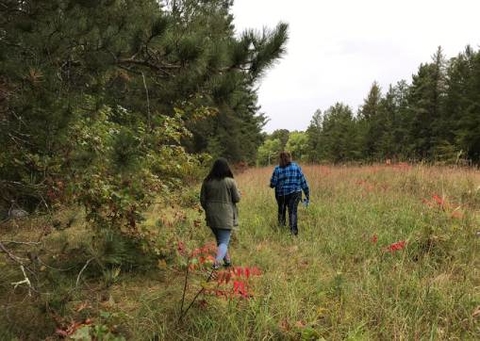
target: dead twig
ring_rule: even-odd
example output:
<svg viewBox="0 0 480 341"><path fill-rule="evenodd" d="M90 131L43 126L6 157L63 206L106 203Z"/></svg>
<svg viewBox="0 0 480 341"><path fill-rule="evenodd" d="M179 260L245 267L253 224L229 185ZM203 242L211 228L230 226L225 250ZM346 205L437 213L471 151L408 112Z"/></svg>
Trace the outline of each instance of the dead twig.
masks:
<svg viewBox="0 0 480 341"><path fill-rule="evenodd" d="M24 241L6 240L2 240L0 243L18 244L29 245L36 245L41 244L40 242L30 241Z"/></svg>
<svg viewBox="0 0 480 341"><path fill-rule="evenodd" d="M183 289L182 298L180 312L180 316L179 321L182 319L183 315L183 310L185 298L187 286L188 281L189 269L189 262L187 262L184 285Z"/></svg>
<svg viewBox="0 0 480 341"><path fill-rule="evenodd" d="M14 289L16 289L18 285L23 284L27 284L28 288L28 296L31 296L31 290L33 289L30 281L25 272L24 266L22 265L20 265L20 267L24 276L24 278L22 281L14 282L13 282L10 284L14 286Z"/></svg>
<svg viewBox="0 0 480 341"><path fill-rule="evenodd" d="M16 256L7 249L5 247L3 243L4 242L0 242L0 250L7 254L8 257L15 262L22 266L23 266L23 262L22 262L21 258L20 258Z"/></svg>
<svg viewBox="0 0 480 341"><path fill-rule="evenodd" d="M186 287L186 280L188 279L185 279L185 283L183 295L182 300L182 308L180 312L180 316L177 322L181 322L183 318L187 313L194 303L200 294L204 292L205 290L205 286L202 286L202 287L196 294L187 308L183 312L183 306L185 293ZM207 282L208 282L213 279L214 279L214 275L216 271L216 269L212 269L206 281ZM188 265L187 268L187 274L186 278L188 275Z"/></svg>
<svg viewBox="0 0 480 341"><path fill-rule="evenodd" d="M90 258L82 268L78 275L77 274L76 287L77 289L79 284L80 278L83 272L87 267L91 261L95 259L96 258Z"/></svg>

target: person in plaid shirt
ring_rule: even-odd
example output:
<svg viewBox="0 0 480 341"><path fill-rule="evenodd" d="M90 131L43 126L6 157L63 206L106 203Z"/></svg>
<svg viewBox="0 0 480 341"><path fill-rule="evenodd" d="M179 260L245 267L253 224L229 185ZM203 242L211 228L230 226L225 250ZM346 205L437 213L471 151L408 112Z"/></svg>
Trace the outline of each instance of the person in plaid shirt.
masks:
<svg viewBox="0 0 480 341"><path fill-rule="evenodd" d="M309 187L305 177L299 165L291 161L291 154L284 151L279 154L279 165L275 167L270 182L270 187L275 189L275 196L278 206L278 221L281 226L286 226L286 212L288 208L290 230L293 235L298 235L297 214L298 205L302 197L302 189L306 198L306 205L309 201Z"/></svg>

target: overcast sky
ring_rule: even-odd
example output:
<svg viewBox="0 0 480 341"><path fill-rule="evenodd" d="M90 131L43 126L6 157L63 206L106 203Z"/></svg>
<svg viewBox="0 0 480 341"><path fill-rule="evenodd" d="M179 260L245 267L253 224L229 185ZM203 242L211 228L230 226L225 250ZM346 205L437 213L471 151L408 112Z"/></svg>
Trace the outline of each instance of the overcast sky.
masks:
<svg viewBox="0 0 480 341"><path fill-rule="evenodd" d="M478 52L480 44L480 0L277 0L235 0L233 10L235 27L239 33L248 28L260 30L264 27L272 29L281 21L289 23L289 39L285 56L268 72L259 85L259 103L261 110L270 120L265 127L265 131L270 133L277 129L306 130L316 109L324 111L337 102L342 102L348 105L356 112L371 88L372 82L377 81L384 94L390 84L394 85L402 79L411 84L412 74L416 74L421 63L429 63L437 48L441 46L447 59L462 53L468 44Z"/></svg>

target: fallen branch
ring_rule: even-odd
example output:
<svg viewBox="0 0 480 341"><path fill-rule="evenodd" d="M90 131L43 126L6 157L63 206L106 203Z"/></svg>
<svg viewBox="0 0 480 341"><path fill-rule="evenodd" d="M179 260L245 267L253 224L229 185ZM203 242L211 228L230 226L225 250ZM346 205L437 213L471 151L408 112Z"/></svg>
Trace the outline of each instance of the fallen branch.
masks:
<svg viewBox="0 0 480 341"><path fill-rule="evenodd" d="M24 280L16 282L13 282L10 284L14 286L14 289L16 289L18 285L23 284L27 284L29 289L28 291L28 295L31 296L31 292L32 288L31 283L25 272L24 267L23 265L20 265L20 267L24 276Z"/></svg>
<svg viewBox="0 0 480 341"><path fill-rule="evenodd" d="M7 254L8 257L15 262L19 264L23 267L23 263L20 258L11 253L8 249L7 250L1 241L0 244L0 250Z"/></svg>
<svg viewBox="0 0 480 341"><path fill-rule="evenodd" d="M24 242L22 241L6 240L2 240L0 243L4 243L17 244L32 245L36 245L40 244L40 242L28 241Z"/></svg>
<svg viewBox="0 0 480 341"><path fill-rule="evenodd" d="M76 284L76 286L77 288L80 280L81 275L83 272L87 267L91 261L95 259L96 258L91 258L91 260L90 258L82 268L77 277Z"/></svg>

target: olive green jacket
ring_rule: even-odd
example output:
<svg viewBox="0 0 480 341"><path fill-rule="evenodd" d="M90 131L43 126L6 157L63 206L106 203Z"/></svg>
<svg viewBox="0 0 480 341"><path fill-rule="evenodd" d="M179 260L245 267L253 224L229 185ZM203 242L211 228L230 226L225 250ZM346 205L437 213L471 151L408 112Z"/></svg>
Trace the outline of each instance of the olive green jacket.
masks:
<svg viewBox="0 0 480 341"><path fill-rule="evenodd" d="M221 180L211 180L202 184L200 195L200 202L203 209L205 210L207 226L211 228L230 229L238 225L238 211L236 205L241 198L234 179L227 177Z"/></svg>

